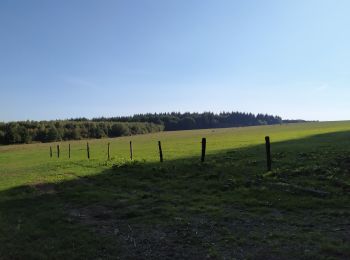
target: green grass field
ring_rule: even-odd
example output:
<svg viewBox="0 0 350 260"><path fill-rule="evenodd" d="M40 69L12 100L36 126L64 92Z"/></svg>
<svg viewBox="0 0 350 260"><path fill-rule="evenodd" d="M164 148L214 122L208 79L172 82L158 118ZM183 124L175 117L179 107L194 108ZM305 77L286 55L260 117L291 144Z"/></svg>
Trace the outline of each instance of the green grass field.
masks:
<svg viewBox="0 0 350 260"><path fill-rule="evenodd" d="M89 140L91 159L86 158L86 141L62 142L60 158L56 157L56 143L0 146L0 259L206 259L311 259L350 259L350 122L325 122L253 127L169 132L111 139ZM271 137L273 165L271 173L266 171L264 138L267 134ZM200 162L201 137L207 137L207 155L205 163ZM157 140L162 142L165 163L159 163ZM133 141L134 161L129 161L129 140ZM107 143L111 143L111 160L107 162ZM69 142L72 148L71 159L67 158ZM53 158L48 157L50 144L54 150Z"/></svg>

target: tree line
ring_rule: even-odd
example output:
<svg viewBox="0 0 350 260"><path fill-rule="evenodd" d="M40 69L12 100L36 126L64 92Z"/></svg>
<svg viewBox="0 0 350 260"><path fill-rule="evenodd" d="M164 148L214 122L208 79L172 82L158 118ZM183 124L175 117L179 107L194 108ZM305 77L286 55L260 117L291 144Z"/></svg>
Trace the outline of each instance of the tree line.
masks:
<svg viewBox="0 0 350 260"><path fill-rule="evenodd" d="M165 127L163 125L145 122L104 122L61 120L56 121L24 121L18 122L0 123L0 144L13 144L37 142L49 142L65 140L76 140L93 138L114 137L142 134L162 131Z"/></svg>
<svg viewBox="0 0 350 260"><path fill-rule="evenodd" d="M200 129L216 128L235 127L279 124L283 123L282 117L263 114L259 114L255 115L251 113L233 112L224 112L216 114L211 112L197 113L181 113L173 112L171 113L158 113L138 114L131 116L115 117L107 118L103 117L99 118L93 118L92 121L97 122L103 121L118 122L148 122L163 125L165 131ZM78 120L88 120L83 117Z"/></svg>
<svg viewBox="0 0 350 260"><path fill-rule="evenodd" d="M93 138L114 137L165 131L217 128L280 124L286 122L300 122L303 120L282 120L282 117L263 114L257 114L237 112L224 112L216 114L211 112L197 113L181 113L173 112L171 113L156 113L138 114L131 116L113 117L107 118L103 117L90 119L84 118L78 118L65 120L47 121L24 121L18 122L0 123L0 144L30 143L33 142L48 142L64 140L75 140Z"/></svg>

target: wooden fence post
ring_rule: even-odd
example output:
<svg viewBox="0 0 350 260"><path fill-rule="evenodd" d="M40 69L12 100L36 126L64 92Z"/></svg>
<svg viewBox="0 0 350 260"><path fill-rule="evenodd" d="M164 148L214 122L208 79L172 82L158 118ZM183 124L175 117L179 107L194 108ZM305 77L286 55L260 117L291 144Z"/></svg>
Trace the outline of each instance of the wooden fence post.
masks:
<svg viewBox="0 0 350 260"><path fill-rule="evenodd" d="M69 160L71 157L71 145L69 143Z"/></svg>
<svg viewBox="0 0 350 260"><path fill-rule="evenodd" d="M108 152L107 150L108 156L108 160L110 160L110 143L108 143L108 150L107 148Z"/></svg>
<svg viewBox="0 0 350 260"><path fill-rule="evenodd" d="M59 159L60 155L60 147L61 146L57 145L57 156Z"/></svg>
<svg viewBox="0 0 350 260"><path fill-rule="evenodd" d="M90 158L90 153L89 144L87 141L87 156L89 160Z"/></svg>
<svg viewBox="0 0 350 260"><path fill-rule="evenodd" d="M268 136L265 137L266 144L266 148L267 164L267 170L270 171L271 171L272 167L271 152L270 137Z"/></svg>
<svg viewBox="0 0 350 260"><path fill-rule="evenodd" d="M52 158L52 147L50 145L50 158Z"/></svg>
<svg viewBox="0 0 350 260"><path fill-rule="evenodd" d="M130 159L133 160L133 152L132 141L130 141Z"/></svg>
<svg viewBox="0 0 350 260"><path fill-rule="evenodd" d="M163 162L163 154L162 150L161 141L158 141L159 153L160 158L160 162Z"/></svg>
<svg viewBox="0 0 350 260"><path fill-rule="evenodd" d="M202 138L202 149L201 162L204 162L205 161L206 147L206 138Z"/></svg>

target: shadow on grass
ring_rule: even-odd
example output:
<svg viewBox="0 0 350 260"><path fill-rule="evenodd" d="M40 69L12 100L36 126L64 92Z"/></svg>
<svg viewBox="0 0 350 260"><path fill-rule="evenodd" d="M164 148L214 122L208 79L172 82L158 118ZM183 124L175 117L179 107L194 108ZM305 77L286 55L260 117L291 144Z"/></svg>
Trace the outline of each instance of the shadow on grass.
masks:
<svg viewBox="0 0 350 260"><path fill-rule="evenodd" d="M340 132L313 136L302 139L276 143L272 142L273 172L266 173L264 145L226 151L208 155L205 163L200 163L200 156L160 163L133 162L116 165L99 174L54 184L42 184L17 187L0 193L0 259L38 259L42 258L59 259L65 258L74 259L118 258L127 259L173 259L236 258L273 259L318 258L328 256L346 259L350 257L350 235L349 206L350 132Z"/></svg>

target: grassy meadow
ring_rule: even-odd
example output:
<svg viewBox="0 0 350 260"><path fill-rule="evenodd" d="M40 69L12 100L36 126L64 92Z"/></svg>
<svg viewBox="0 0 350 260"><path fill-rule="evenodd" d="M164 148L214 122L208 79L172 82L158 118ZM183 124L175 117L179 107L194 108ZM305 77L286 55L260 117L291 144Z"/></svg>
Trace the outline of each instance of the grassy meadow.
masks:
<svg viewBox="0 0 350 260"><path fill-rule="evenodd" d="M311 259L350 259L350 122L316 122L283 125L167 132L109 139L89 140L91 159L87 159L86 140L55 143L43 143L22 145L0 146L0 259L233 259ZM266 172L266 163L264 138L270 135L273 163L271 172ZM201 137L207 137L207 157L204 163L200 162ZM158 140L162 142L164 163L159 163ZM129 157L129 141L133 142L133 162ZM107 143L110 143L111 160L107 161ZM56 155L56 144L60 145L60 159ZM71 144L71 159L68 158L68 144ZM53 159L49 155L49 146L53 147Z"/></svg>

